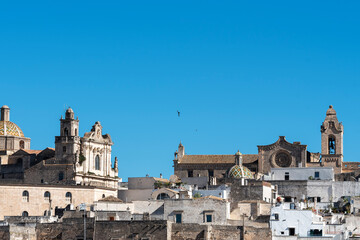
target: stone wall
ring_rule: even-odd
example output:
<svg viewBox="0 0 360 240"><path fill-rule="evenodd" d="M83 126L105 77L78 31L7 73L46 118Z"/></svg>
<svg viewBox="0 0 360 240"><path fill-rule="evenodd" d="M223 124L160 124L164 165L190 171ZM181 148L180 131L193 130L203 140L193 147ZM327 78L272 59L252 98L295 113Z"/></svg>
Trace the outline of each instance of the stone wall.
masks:
<svg viewBox="0 0 360 240"><path fill-rule="evenodd" d="M67 218L69 219L64 219L62 223L62 239L65 240L84 238L84 219L82 218ZM93 239L94 237L94 219L92 218L87 218L86 221L86 239ZM105 240L105 238L94 238L97 239L101 239Z"/></svg>
<svg viewBox="0 0 360 240"><path fill-rule="evenodd" d="M230 197L232 203L237 202L245 200L264 200L265 197L268 199L272 198L271 193L271 184L267 183L268 182L256 181L249 181L248 185L241 185L241 183L237 181L237 182L232 183ZM266 194L266 195L270 195L268 196L264 196L265 191L265 187L270 189L270 194Z"/></svg>
<svg viewBox="0 0 360 240"><path fill-rule="evenodd" d="M45 223L41 224L37 224L36 227L36 232L37 240L62 240L62 224L60 223Z"/></svg>
<svg viewBox="0 0 360 240"><path fill-rule="evenodd" d="M0 239L5 240L10 240L9 226L0 226Z"/></svg>
<svg viewBox="0 0 360 240"><path fill-rule="evenodd" d="M248 226L245 228L244 240L271 240L272 238L271 229L269 228L256 228Z"/></svg>
<svg viewBox="0 0 360 240"><path fill-rule="evenodd" d="M167 221L102 221L98 222L97 220L96 224L95 229L94 239L99 240L124 239L123 240L139 239L146 238L150 240L170 240L168 233Z"/></svg>
<svg viewBox="0 0 360 240"><path fill-rule="evenodd" d="M50 184L62 184L75 185L74 178L73 168L72 164L55 164L45 165L45 161L41 161L41 162L35 165L30 168L25 170L24 175L24 182L28 184L39 184L43 183ZM59 175L62 171L64 179L59 180Z"/></svg>
<svg viewBox="0 0 360 240"><path fill-rule="evenodd" d="M170 221L175 222L176 214L181 214L182 223L213 224L223 225L227 223L227 220L230 216L230 203L223 200L201 198L199 199L179 199L173 200L168 199L164 201L164 218ZM209 214L212 215L212 222L206 222L204 216Z"/></svg>
<svg viewBox="0 0 360 240"><path fill-rule="evenodd" d="M116 196L116 190L79 186L44 185L46 184L38 185L21 185L9 184L7 185L0 185L0 201L1 203L0 220L4 219L4 216L20 216L24 211L28 212L29 216L43 216L45 211L49 211L50 205L49 200L44 198L44 194L46 191L50 192L52 202L51 204L53 209L57 208L63 208L71 203L77 206L82 203L92 204L102 198L103 198L103 195L107 196L111 195ZM22 197L24 191L28 191L29 195L28 201ZM66 196L67 191L72 194L72 198L67 200Z"/></svg>

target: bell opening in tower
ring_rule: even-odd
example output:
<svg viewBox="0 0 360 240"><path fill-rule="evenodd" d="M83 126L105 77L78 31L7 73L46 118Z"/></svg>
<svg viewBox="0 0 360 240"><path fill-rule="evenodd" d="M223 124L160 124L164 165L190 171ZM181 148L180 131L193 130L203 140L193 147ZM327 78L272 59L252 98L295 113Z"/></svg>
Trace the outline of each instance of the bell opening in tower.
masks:
<svg viewBox="0 0 360 240"><path fill-rule="evenodd" d="M329 154L336 154L336 146L335 137L331 136L329 137L328 146L328 150Z"/></svg>

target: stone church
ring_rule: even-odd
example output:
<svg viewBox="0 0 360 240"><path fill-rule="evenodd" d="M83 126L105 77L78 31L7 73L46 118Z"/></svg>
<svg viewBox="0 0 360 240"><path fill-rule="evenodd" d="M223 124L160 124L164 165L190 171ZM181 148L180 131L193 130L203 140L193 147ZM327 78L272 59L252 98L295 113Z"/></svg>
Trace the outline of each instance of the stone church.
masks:
<svg viewBox="0 0 360 240"><path fill-rule="evenodd" d="M103 134L100 122L96 122L93 126L90 132L85 133L83 137L79 137L79 120L75 117L72 109L68 108L65 113L65 118L61 117L60 122L60 136L55 136L55 149L49 148L41 151L35 150L30 150L30 138L25 138L23 132L16 124L11 122L9 118L10 110L6 105L1 108L0 144L0 154L1 163L0 172L1 176L0 181L3 179L26 183L68 184L101 186L117 188L118 176L118 165L116 157L114 167L111 163L111 148L113 143L109 134Z"/></svg>
<svg viewBox="0 0 360 240"><path fill-rule="evenodd" d="M338 121L336 112L331 105L326 113L326 117L321 126L321 153L312 153L307 150L307 146L298 142L288 142L284 136L280 136L276 142L268 145L258 145L258 154L242 154L242 164L243 168L249 169L256 178L264 174L268 174L272 168L282 168L297 167L301 168L310 167L333 167L336 174L357 170L360 165L356 162L343 162L343 127L342 123ZM175 154L174 165L174 174L181 178L196 177L208 177L210 183L212 178L222 179L232 177L230 170L236 163L236 155L189 155L185 153L185 148L181 142Z"/></svg>
<svg viewBox="0 0 360 240"><path fill-rule="evenodd" d="M82 203L91 204L96 201L107 196L117 196L117 191L119 179L118 174L118 163L116 157L112 166L111 150L113 143L109 134L104 134L101 122L95 122L90 131L85 133L83 137L79 137L79 119L75 115L72 109L68 108L65 113L65 117L60 117L60 135L55 137L55 148L47 148L43 150L30 150L31 139L26 137L19 126L10 121L10 110L9 106L3 106L1 110L0 133L0 200L3 204L0 213L0 221L5 216L15 216L19 215L28 216L54 215L59 210L71 205L76 206Z"/></svg>

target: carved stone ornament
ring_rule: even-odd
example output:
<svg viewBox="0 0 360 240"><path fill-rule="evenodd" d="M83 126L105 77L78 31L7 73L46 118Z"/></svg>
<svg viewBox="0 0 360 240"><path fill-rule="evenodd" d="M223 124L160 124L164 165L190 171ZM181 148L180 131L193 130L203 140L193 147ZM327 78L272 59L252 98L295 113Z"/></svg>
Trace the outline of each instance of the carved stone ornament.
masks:
<svg viewBox="0 0 360 240"><path fill-rule="evenodd" d="M275 166L282 167L290 167L292 162L291 156L288 153L280 151L281 152L276 153L274 160Z"/></svg>

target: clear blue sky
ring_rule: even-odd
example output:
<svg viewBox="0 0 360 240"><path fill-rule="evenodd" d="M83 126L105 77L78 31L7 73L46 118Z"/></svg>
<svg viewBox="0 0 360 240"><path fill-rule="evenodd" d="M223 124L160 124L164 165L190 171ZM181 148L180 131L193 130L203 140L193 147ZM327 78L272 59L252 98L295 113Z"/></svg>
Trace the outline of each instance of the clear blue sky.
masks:
<svg viewBox="0 0 360 240"><path fill-rule="evenodd" d="M320 127L329 105L333 105L344 125L344 151L345 161L360 161L358 151L360 88L360 32L359 1L159 1L12 1L0 3L0 76L1 86L0 105L9 105L11 109L11 119L21 127L27 137L32 138L32 149L42 149L54 146L54 136L59 134L59 119L64 111L64 106L71 106L80 120L80 133L88 132L96 120L103 124L103 131L110 134L114 142L113 157L118 156L120 166L119 175L124 178L149 175L158 176L162 172L168 178L173 172L172 164L173 154L181 139L188 154L232 154L239 150L244 153L257 153L257 145L270 144L277 140L279 135L285 135L289 141L300 141L308 146L309 151L320 152ZM181 117L177 118L177 110L181 111Z"/></svg>

